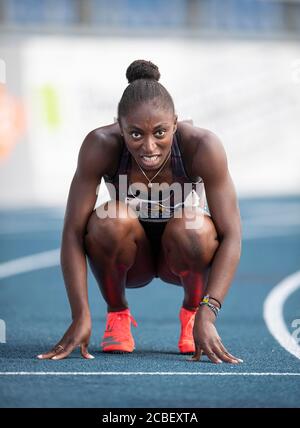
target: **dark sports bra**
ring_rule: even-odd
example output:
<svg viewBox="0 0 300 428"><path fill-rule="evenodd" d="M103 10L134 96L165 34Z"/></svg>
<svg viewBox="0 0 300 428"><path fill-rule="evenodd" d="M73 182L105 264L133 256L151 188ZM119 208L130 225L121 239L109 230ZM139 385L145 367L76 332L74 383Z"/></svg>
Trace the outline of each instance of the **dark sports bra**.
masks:
<svg viewBox="0 0 300 428"><path fill-rule="evenodd" d="M184 166L182 156L180 150L178 141L180 137L178 130L174 134L171 149L171 164L174 183L179 183L181 191L177 193L174 198L174 192L170 191L170 185L165 190L161 189L153 195L153 191L147 188L147 191L141 191L141 188L137 189L134 184L124 186L120 185L120 176L128 177L131 166L132 157L124 141L117 171L111 178L109 175L104 175L104 179L108 187L109 192L112 198L123 201L131 206L136 212L141 220L146 221L166 221L174 215L174 210L185 205L186 197L190 194L203 199L203 195L204 187L202 177L197 182L193 182L188 175ZM115 190L115 194L113 195L110 188L111 184ZM200 206L199 202L191 204L194 206ZM157 183L153 182L153 186Z"/></svg>

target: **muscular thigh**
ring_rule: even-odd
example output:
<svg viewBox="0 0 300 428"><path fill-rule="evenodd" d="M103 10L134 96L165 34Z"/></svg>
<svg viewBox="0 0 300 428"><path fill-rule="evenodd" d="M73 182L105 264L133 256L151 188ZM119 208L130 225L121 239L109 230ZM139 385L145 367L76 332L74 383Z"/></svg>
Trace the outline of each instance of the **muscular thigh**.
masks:
<svg viewBox="0 0 300 428"><path fill-rule="evenodd" d="M178 261L178 265L185 258L187 251L187 246L194 247L194 252L196 252L196 247L202 245L204 241L208 245L206 246L213 248L215 239L217 235L215 227L210 216L199 212L199 222L194 224L200 227L190 228L187 233L186 223L186 218L183 214L182 218L173 218L169 220L162 237L162 243L160 257L158 267L158 276L165 282L177 285L181 285L181 280L179 275L175 274L171 266L170 253L172 251L172 255L177 257ZM201 239L201 233L205 234L205 240ZM211 265L206 266L207 273L209 270Z"/></svg>
<svg viewBox="0 0 300 428"><path fill-rule="evenodd" d="M126 287L129 288L141 287L149 283L155 275L155 268L151 253L150 245L144 230L137 217L129 215L128 206L119 201L110 201L98 207L92 214L87 225L87 233L86 238L91 235L99 234L101 238L97 244L102 246L106 255L109 255L111 246L118 248L120 252L125 255L124 259L132 259L130 253L134 254L133 262L127 272ZM107 213L110 208L110 214L106 216L104 209ZM91 253L87 256L91 257Z"/></svg>

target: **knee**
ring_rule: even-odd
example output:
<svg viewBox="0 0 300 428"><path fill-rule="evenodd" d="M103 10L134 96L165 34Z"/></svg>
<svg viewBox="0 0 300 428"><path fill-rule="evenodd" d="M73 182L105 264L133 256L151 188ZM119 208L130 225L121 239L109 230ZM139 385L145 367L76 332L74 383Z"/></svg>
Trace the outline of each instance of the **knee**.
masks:
<svg viewBox="0 0 300 428"><path fill-rule="evenodd" d="M118 250L132 229L132 219L124 215L120 217L116 216L110 216L104 217L98 215L97 211L93 211L86 225L85 244L87 251L96 245L98 249L100 248L109 255L113 252L118 251Z"/></svg>
<svg viewBox="0 0 300 428"><path fill-rule="evenodd" d="M205 268L211 263L216 251L219 246L219 242L216 233L212 233L212 231L206 228L199 230L186 230L185 235L185 241L186 245L184 249L186 255L186 259L189 265L190 269L194 271L200 268Z"/></svg>
<svg viewBox="0 0 300 428"><path fill-rule="evenodd" d="M211 225L208 221L199 229L189 229L178 227L170 228L168 232L163 237L162 242L169 256L170 269L176 274L179 275L183 272L190 271L196 272L201 271L210 265L219 246L218 236L215 227L210 219Z"/></svg>

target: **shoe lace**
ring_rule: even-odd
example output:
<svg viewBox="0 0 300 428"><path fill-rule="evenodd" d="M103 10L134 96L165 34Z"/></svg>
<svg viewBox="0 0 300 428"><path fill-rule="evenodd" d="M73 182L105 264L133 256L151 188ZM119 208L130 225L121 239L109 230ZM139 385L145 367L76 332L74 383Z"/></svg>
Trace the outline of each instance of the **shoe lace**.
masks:
<svg viewBox="0 0 300 428"><path fill-rule="evenodd" d="M130 313L123 311L119 311L121 312L110 312L108 315L107 325L105 333L117 333L118 335L119 336L128 335L130 332L126 323L124 323L124 320L129 318L132 323L135 327L137 327L137 323L133 317Z"/></svg>

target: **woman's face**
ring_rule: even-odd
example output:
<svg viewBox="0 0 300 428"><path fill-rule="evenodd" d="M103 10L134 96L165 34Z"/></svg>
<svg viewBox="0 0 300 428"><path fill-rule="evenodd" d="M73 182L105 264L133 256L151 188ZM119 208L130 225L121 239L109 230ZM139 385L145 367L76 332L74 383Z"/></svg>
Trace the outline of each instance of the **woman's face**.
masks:
<svg viewBox="0 0 300 428"><path fill-rule="evenodd" d="M159 169L168 155L171 149L173 134L176 130L177 126L177 115L174 115L171 111L167 111L157 107L153 102L149 102L142 104L134 111L121 118L119 124L127 146L129 151L139 165L145 170L149 171Z"/></svg>

